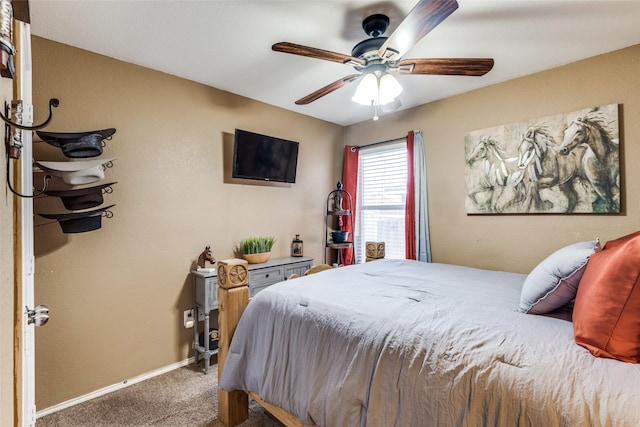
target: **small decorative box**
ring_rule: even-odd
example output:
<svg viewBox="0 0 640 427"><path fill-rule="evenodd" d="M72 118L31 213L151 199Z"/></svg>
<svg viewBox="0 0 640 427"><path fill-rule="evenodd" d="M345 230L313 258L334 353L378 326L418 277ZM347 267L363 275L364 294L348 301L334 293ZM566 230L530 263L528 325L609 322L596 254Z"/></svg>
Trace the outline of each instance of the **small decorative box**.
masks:
<svg viewBox="0 0 640 427"><path fill-rule="evenodd" d="M365 242L366 252L366 256L367 260L372 259L380 259L385 257L385 242Z"/></svg>

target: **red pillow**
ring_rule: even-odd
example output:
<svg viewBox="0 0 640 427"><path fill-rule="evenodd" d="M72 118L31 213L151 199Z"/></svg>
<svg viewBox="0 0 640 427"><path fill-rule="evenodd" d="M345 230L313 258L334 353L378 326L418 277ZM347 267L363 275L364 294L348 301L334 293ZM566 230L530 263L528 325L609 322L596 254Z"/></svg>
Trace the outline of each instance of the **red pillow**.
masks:
<svg viewBox="0 0 640 427"><path fill-rule="evenodd" d="M619 246L626 243L630 240L634 239L639 236L640 236L640 231L633 233L619 238L611 241L606 242L605 247L609 249L611 249Z"/></svg>
<svg viewBox="0 0 640 427"><path fill-rule="evenodd" d="M615 359L627 362L640 363L640 232L637 232L606 243L603 250L591 256L578 287L573 313L574 336L576 343L586 348L595 356Z"/></svg>

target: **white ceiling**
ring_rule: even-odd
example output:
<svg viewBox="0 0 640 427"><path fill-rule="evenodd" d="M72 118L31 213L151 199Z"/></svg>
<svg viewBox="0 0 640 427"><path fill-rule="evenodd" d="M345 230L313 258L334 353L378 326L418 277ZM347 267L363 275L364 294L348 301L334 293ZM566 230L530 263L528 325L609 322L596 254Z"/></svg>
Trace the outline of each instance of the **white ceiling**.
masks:
<svg viewBox="0 0 640 427"><path fill-rule="evenodd" d="M286 41L349 55L354 44L368 37L361 28L361 19L373 13L386 13L391 19L390 33L418 1L272 0L125 0L30 0L32 33L42 37L164 72L300 113L342 125L347 125L371 119L372 109L350 101L357 84L352 83L308 105L296 106L294 101L355 71L348 65L271 51L271 44ZM483 77L411 75L397 76L405 90L400 97L402 110L464 92L640 43L640 0L458 0L459 8L412 48L403 58L470 57L491 57L496 61L493 70Z"/></svg>

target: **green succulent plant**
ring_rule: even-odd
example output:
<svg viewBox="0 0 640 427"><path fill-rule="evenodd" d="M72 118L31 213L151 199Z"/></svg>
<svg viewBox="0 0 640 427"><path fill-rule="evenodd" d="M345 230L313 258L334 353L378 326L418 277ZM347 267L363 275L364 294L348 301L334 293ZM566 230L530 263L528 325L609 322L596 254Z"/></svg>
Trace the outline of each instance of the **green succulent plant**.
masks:
<svg viewBox="0 0 640 427"><path fill-rule="evenodd" d="M259 253L270 252L273 245L275 241L275 237L249 237L251 238L244 239L240 241L240 247L243 254L255 254Z"/></svg>

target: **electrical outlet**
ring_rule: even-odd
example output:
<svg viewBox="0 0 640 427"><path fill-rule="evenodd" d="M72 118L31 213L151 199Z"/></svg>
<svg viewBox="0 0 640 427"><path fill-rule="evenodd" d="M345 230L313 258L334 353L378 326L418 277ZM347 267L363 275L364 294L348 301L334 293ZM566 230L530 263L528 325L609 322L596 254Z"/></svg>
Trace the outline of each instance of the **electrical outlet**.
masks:
<svg viewBox="0 0 640 427"><path fill-rule="evenodd" d="M183 324L185 328L192 328L193 326L194 318L193 313L193 309L189 309L191 310L185 310L183 314Z"/></svg>

